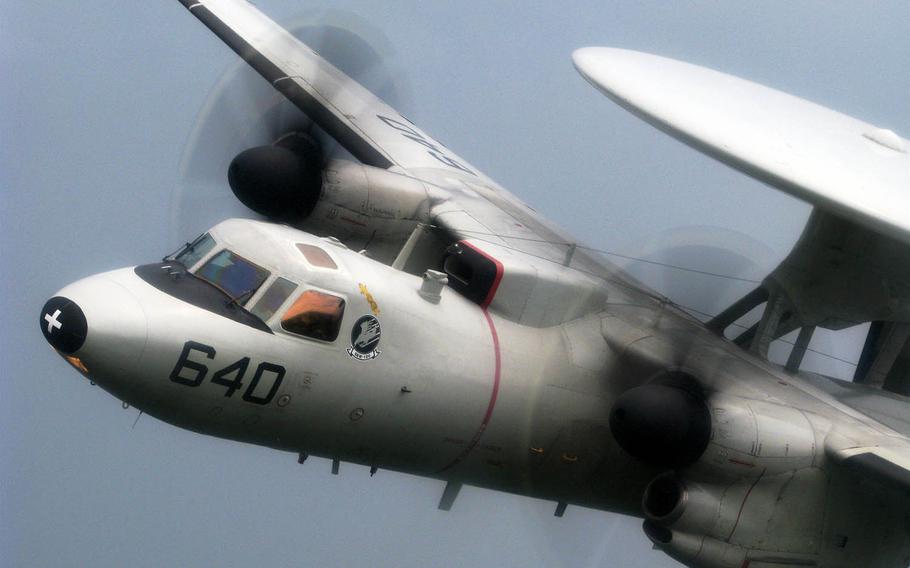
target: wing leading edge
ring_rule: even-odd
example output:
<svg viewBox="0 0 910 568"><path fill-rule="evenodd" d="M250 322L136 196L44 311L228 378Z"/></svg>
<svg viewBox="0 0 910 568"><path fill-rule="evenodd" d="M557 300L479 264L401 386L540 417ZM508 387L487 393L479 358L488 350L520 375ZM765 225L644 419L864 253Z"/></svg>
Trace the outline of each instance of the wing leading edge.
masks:
<svg viewBox="0 0 910 568"><path fill-rule="evenodd" d="M416 169L444 169L471 176L477 176L473 168L365 88L342 72L245 0L178 0L193 14L273 86L361 162L379 168L399 168L405 171Z"/></svg>
<svg viewBox="0 0 910 568"><path fill-rule="evenodd" d="M492 308L501 308L503 314L529 325L547 325L573 318L595 306L607 280L614 286L614 296L630 295L640 302L654 301L652 296L601 258L589 254L569 236L433 138L244 0L179 0L183 5L272 85L362 163L410 176L434 187L430 215L433 224L461 240L497 256L500 261L510 265L510 277L503 283ZM551 300L537 303L544 308L537 311L522 308L530 288ZM514 302L507 298L511 280L520 281Z"/></svg>

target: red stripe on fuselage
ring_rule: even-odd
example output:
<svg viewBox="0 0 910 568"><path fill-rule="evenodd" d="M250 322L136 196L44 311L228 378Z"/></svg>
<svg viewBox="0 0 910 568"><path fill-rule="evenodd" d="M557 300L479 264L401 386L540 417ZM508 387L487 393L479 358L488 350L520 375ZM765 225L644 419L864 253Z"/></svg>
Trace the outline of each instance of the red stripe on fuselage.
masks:
<svg viewBox="0 0 910 568"><path fill-rule="evenodd" d="M435 473L442 473L457 465L466 458L479 442L490 421L497 401L501 378L501 352L497 330L491 316L485 306L482 311L487 322L491 334L494 351L494 368L493 387L486 411L478 429L466 447L448 464Z"/></svg>

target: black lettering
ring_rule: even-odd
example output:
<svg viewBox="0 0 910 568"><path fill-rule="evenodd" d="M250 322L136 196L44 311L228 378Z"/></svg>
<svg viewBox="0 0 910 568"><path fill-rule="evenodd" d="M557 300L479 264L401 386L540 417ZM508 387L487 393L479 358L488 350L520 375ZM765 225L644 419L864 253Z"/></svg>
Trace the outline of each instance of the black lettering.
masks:
<svg viewBox="0 0 910 568"><path fill-rule="evenodd" d="M400 132L408 139L424 146L428 149L427 153L442 164L459 170L472 175L477 175L469 169L455 160L445 155L441 149L426 139L421 133L411 126L395 119L379 115L377 117L391 127Z"/></svg>
<svg viewBox="0 0 910 568"><path fill-rule="evenodd" d="M285 367L273 363L263 362L257 368L254 376L242 397L246 401L262 405L268 404L276 394L279 388L285 374ZM263 397L256 396L254 393L261 379L266 372L273 374L272 384L267 394Z"/></svg>
<svg viewBox="0 0 910 568"><path fill-rule="evenodd" d="M476 175L471 170L449 157L433 151L429 151L428 153L442 163L465 172L472 175Z"/></svg>
<svg viewBox="0 0 910 568"><path fill-rule="evenodd" d="M170 380L187 386L196 387L200 385L206 376L208 368L203 364L188 360L191 351L197 351L205 354L207 359L213 359L215 355L216 351L213 347L193 341L187 341L184 345L181 353L175 366L170 375ZM195 371L195 376L191 378L180 375L184 368Z"/></svg>
<svg viewBox="0 0 910 568"><path fill-rule="evenodd" d="M377 117L388 125L395 129L405 133L413 135L413 136L422 137L422 135L415 129L409 125L395 119L379 115Z"/></svg>
<svg viewBox="0 0 910 568"><path fill-rule="evenodd" d="M426 147L430 150L430 153L440 151L437 147L425 139L421 137L409 134L404 134L404 137L409 139L422 145Z"/></svg>
<svg viewBox="0 0 910 568"><path fill-rule="evenodd" d="M224 397L230 397L244 384L241 382L250 361L250 357L245 357L220 370L214 374L210 382L227 387ZM234 378L229 380L226 376L234 374Z"/></svg>

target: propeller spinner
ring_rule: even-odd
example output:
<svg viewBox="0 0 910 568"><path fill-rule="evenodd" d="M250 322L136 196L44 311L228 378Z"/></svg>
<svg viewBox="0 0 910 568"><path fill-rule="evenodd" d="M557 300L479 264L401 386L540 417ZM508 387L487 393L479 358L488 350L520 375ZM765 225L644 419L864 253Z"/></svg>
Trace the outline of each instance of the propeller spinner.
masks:
<svg viewBox="0 0 910 568"><path fill-rule="evenodd" d="M315 140L305 133L294 132L284 136L271 145L258 146L243 151L233 159L228 169L229 184L236 197L249 208L266 217L279 220L299 220L309 215L315 207L321 193L323 160L321 151Z"/></svg>
<svg viewBox="0 0 910 568"><path fill-rule="evenodd" d="M176 239L199 232L212 223L228 217L250 217L249 211L239 206L237 199L249 209L267 218L288 222L304 218L311 212L322 191L322 171L328 159L347 156L345 150L317 127L297 108L260 77L243 61L238 61L220 79L203 107L183 154L180 177L172 197L171 231ZM343 11L329 11L306 15L288 27L289 31L315 49L340 69L398 108L407 109L407 87L394 63L394 52L384 34L361 17ZM234 197L224 191L225 171Z"/></svg>

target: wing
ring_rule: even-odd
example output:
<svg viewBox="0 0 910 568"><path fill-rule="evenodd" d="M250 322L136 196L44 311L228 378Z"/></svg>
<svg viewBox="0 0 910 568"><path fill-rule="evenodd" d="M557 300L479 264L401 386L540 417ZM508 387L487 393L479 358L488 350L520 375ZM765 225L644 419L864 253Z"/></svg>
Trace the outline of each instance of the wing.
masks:
<svg viewBox="0 0 910 568"><path fill-rule="evenodd" d="M364 164L414 177L437 189L431 213L432 222L466 243L466 247L494 258L506 275L492 301L492 307L506 317L530 325L553 325L601 307L605 279L644 302L651 296L643 288L605 261L588 254L575 241L411 122L244 0L180 0L182 4L305 114Z"/></svg>
<svg viewBox="0 0 910 568"><path fill-rule="evenodd" d="M733 167L782 190L875 231L883 232L910 244L910 153L910 142L889 131L788 94L752 82L698 66L649 54L610 48L587 48L576 51L572 58L583 76L612 100L668 134Z"/></svg>
<svg viewBox="0 0 910 568"><path fill-rule="evenodd" d="M328 62L245 0L179 0L185 7L278 90L359 160L374 167L407 170L437 168L476 177L473 168L377 97Z"/></svg>
<svg viewBox="0 0 910 568"><path fill-rule="evenodd" d="M827 455L847 469L854 471L862 477L872 479L894 491L905 496L910 496L910 445L905 438L895 438L876 445L862 445L848 444L838 447L843 441L834 436L829 436L826 446Z"/></svg>

